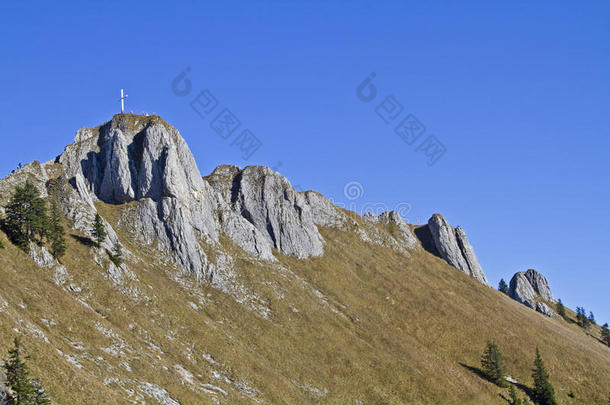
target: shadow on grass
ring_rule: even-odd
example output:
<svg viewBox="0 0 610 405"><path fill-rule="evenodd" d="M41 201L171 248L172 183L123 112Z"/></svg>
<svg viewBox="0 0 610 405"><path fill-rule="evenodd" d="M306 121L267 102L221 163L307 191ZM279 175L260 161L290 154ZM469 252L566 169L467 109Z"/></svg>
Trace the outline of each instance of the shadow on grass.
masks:
<svg viewBox="0 0 610 405"><path fill-rule="evenodd" d="M476 367L470 366L466 364L460 362L459 364L463 367L479 376L481 378L487 381L489 381L487 377L484 372L480 369Z"/></svg>
<svg viewBox="0 0 610 405"><path fill-rule="evenodd" d="M466 369L472 372L477 375L481 378L489 382L490 382L484 372L480 369L460 362L459 364ZM528 387L523 384L517 382L512 385L524 392L529 399L531 399L533 394L532 390ZM504 400L510 403L510 401L501 393L498 395ZM508 385L512 383L507 382ZM509 385L506 386L509 387Z"/></svg>
<svg viewBox="0 0 610 405"><path fill-rule="evenodd" d="M70 234L71 237L80 243L88 247L95 246L95 242L91 239L90 238L77 235L73 234Z"/></svg>

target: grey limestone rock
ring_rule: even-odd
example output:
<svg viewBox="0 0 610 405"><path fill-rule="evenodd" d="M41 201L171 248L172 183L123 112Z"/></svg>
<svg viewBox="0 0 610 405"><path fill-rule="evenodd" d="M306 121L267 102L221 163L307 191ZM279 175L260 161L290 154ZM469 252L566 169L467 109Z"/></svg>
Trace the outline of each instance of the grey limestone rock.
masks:
<svg viewBox="0 0 610 405"><path fill-rule="evenodd" d="M30 243L29 250L29 255L39 267L48 268L53 267L56 263L56 261L48 250L44 246L40 246L34 243Z"/></svg>
<svg viewBox="0 0 610 405"><path fill-rule="evenodd" d="M395 227L395 232L397 240L400 244L408 249L414 249L417 244L417 240L411 229L404 221L400 215L395 211L389 211L383 213L379 216L380 222L386 225Z"/></svg>
<svg viewBox="0 0 610 405"><path fill-rule="evenodd" d="M68 216L83 228L88 228L95 212L94 203L97 199L113 205L135 201L135 208L127 210L136 215L122 218L124 225L143 241L151 244L154 239L160 249L169 251L180 268L190 271L198 277L207 277L207 258L199 243L199 236L217 239L216 226L210 206L214 205L214 196L205 195L206 184L200 174L190 150L176 129L156 116L144 117L127 114L114 115L111 121L97 128L78 130L73 145L68 145L56 161L62 165L65 175L73 189L72 201L64 205ZM109 224L105 223L109 236L108 244L117 238Z"/></svg>
<svg viewBox="0 0 610 405"><path fill-rule="evenodd" d="M463 255L467 263L470 270L472 276L481 282L489 285L489 283L485 276L484 272L477 259L473 249L466 236L465 232L462 228L458 226L455 230L457 241Z"/></svg>
<svg viewBox="0 0 610 405"><path fill-rule="evenodd" d="M435 214L428 220L428 225L434 244L439 255L449 264L467 274L473 277L484 284L489 285L484 273L474 253L474 250L468 241L465 233L462 228L453 228L441 214Z"/></svg>
<svg viewBox="0 0 610 405"><path fill-rule="evenodd" d="M541 313L549 317L554 317L558 315L546 304L542 302L538 302L536 305L536 311Z"/></svg>
<svg viewBox="0 0 610 405"><path fill-rule="evenodd" d="M282 176L268 168L260 166L251 166L246 168L236 177L232 197L233 206L235 211L239 212L263 234L267 236L274 247L284 254L304 258L312 256L319 256L323 254L323 240L314 222L311 207L307 203L303 194L295 191L287 180Z"/></svg>
<svg viewBox="0 0 610 405"><path fill-rule="evenodd" d="M131 203L124 210L119 222L142 243L155 246L169 257L182 269L190 272L200 278L212 279L215 266L210 266L201 242L219 247L219 235L222 231L247 252L263 260L274 260L267 238L251 223L230 208L223 193L213 188L208 181L202 178L190 150L176 129L156 116L145 117L128 114L118 114L109 122L97 128L85 128L78 131L73 144L67 146L56 162L61 164L71 189L65 193L66 204L62 204L67 217L75 221L75 227L87 232L95 213L95 201L101 201L111 204ZM109 248L117 237L109 224L105 223L109 236Z"/></svg>
<svg viewBox="0 0 610 405"><path fill-rule="evenodd" d="M540 299L550 302L555 302L547 280L542 274L533 269L529 269L524 272L517 272L510 281L509 292L510 297L522 303L531 308L542 312L545 308L537 306L539 299Z"/></svg>
<svg viewBox="0 0 610 405"><path fill-rule="evenodd" d="M326 210L323 215L334 216L327 211L328 207L315 197L310 196L309 200L304 193L296 192L288 181L278 173L268 168L260 166L249 166L242 170L235 166L220 166L207 178L222 197L223 201L230 205L232 211L238 214L255 227L258 233L250 233L257 238L259 234L264 237L269 245L277 249L284 254L303 258L322 255L324 241L317 228L312 209L311 201L318 204ZM319 223L330 223L331 219L323 216ZM227 229L235 229L235 225L230 225Z"/></svg>

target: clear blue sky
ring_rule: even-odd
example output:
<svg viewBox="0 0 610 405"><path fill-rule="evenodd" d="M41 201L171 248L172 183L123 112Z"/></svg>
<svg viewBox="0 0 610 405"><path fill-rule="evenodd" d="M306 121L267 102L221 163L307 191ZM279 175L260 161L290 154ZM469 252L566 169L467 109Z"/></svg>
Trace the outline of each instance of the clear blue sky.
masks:
<svg viewBox="0 0 610 405"><path fill-rule="evenodd" d="M514 272L534 267L548 277L554 294L572 308L580 306L593 310L599 321L610 321L610 267L608 263L610 219L609 137L610 119L610 1L497 1L443 2L402 1L228 2L101 2L84 6L76 2L3 2L0 8L1 157L0 175L5 175L20 162L49 159L60 153L79 127L99 125L119 110L119 88L128 90L127 110L159 114L179 129L191 147L203 175L221 163L266 165L276 168L302 189L314 189L339 202L360 208L382 202L391 208L406 202L413 208L406 216L410 222L423 223L433 212L442 212L453 225L463 225L491 282L496 285L502 276L508 281ZM247 161L239 149L210 129L211 116L204 120L189 107L190 101L205 88L220 102L215 112L227 107L263 144ZM410 146L394 133L395 124L410 112L426 127L426 133ZM417 146L430 133L446 147L446 154L431 167ZM405 108L397 120L386 124L376 113L377 106L390 94ZM373 71L377 97L367 104L356 97L356 86ZM172 90L172 80L188 66L192 92L180 98ZM360 182L365 194L353 201L343 195L346 183Z"/></svg>

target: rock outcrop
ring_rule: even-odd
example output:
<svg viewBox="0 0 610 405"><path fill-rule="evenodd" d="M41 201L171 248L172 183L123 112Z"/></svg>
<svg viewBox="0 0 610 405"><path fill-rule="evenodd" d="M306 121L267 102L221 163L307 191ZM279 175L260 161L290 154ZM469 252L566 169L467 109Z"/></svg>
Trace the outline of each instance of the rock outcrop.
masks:
<svg viewBox="0 0 610 405"><path fill-rule="evenodd" d="M536 302L536 311L541 313L549 317L553 317L557 316L556 312L551 309L548 305L542 302L538 302L537 304Z"/></svg>
<svg viewBox="0 0 610 405"><path fill-rule="evenodd" d="M222 194L225 201L230 205L232 210L242 216L256 228L267 240L274 247L284 254L304 258L322 255L324 241L317 228L310 202L303 193L297 192L283 176L267 167L257 166L250 166L241 170L236 167L228 167L224 166L217 169L210 177L212 185ZM222 182L217 180L221 177L231 177L231 188L227 188L227 181ZM327 217L329 213L323 212L323 218Z"/></svg>
<svg viewBox="0 0 610 405"><path fill-rule="evenodd" d="M547 280L542 274L533 269L529 269L524 272L517 272L510 281L509 292L510 297L519 302L548 316L554 316L554 313L547 305L539 301L555 302Z"/></svg>
<svg viewBox="0 0 610 405"><path fill-rule="evenodd" d="M417 246L417 240L410 226L394 211L375 216L367 216L362 227L320 194L312 191L297 192L286 178L271 169L260 166L239 167L225 165L217 167L210 176L202 177L188 146L177 130L158 116L141 116L130 114L116 114L112 120L98 127L79 129L72 143L53 161L42 164L34 162L2 180L3 200L9 195L8 190L30 178L44 195L53 194L60 202L61 208L76 230L88 235L99 202L122 206L117 223L140 243L153 247L163 256L172 260L178 268L207 280L225 280L230 278L230 260L220 259L226 257L221 235L225 235L248 254L259 260L276 261L273 251L303 259L323 255L325 242L318 227L332 227L347 231L355 229L363 240L389 247L406 255ZM428 225L434 238L437 250L448 263L483 282L487 281L463 230L453 228L439 215L435 215ZM108 236L102 245L109 250L120 240L110 223L103 221ZM45 257L35 252L34 258L44 262Z"/></svg>
<svg viewBox="0 0 610 405"><path fill-rule="evenodd" d="M370 212L364 214L363 219L369 222L383 225L388 230L387 234L381 234L374 230L368 229L368 232L360 228L361 238L379 244L379 245L389 247L408 256L408 251L414 249L417 245L417 239L408 224L406 224L398 212L393 210L384 212L379 215L376 215Z"/></svg>
<svg viewBox="0 0 610 405"><path fill-rule="evenodd" d="M62 208L69 219L73 220L77 229L87 231L96 212L95 201L102 201L111 204L127 204L120 219L139 242L152 246L172 257L177 265L201 278L213 278L212 272L219 269L219 264L210 263L202 244L221 250L220 234L224 233L246 252L261 260L274 261L273 247L283 254L304 258L322 255L324 242L317 226L340 226L347 220L326 198L314 192L298 193L283 176L265 167L252 167L220 166L209 176L202 178L188 146L177 130L157 116L142 117L129 114L118 114L109 122L97 128L84 128L78 131L73 141L55 161L63 170ZM108 249L117 239L114 231L107 222Z"/></svg>
<svg viewBox="0 0 610 405"><path fill-rule="evenodd" d="M485 275L468 240L464 231L461 227L453 228L443 216L439 214L434 214L428 221L428 227L438 255L442 258L449 264L467 274L473 277L484 284L489 285Z"/></svg>

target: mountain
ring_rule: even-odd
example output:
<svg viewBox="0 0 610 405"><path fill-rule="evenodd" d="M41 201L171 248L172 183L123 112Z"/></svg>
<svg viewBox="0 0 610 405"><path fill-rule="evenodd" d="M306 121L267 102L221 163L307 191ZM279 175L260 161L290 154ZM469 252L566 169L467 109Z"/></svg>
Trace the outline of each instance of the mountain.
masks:
<svg viewBox="0 0 610 405"><path fill-rule="evenodd" d="M531 371L536 347L540 347L560 402L572 403L568 393L574 393L577 403L606 403L610 385L610 348L602 344L594 327L587 333L572 322L540 314L525 305L526 279L535 294L531 302L554 306L552 294L547 296L540 277L519 276L511 298L491 288L462 227L454 228L438 213L424 225L409 225L395 212L361 215L339 208L315 191L297 192L285 177L267 167L222 165L203 178L188 147L176 129L159 117L119 114L100 127L79 129L73 141L56 159L45 163L32 162L0 181L0 205L5 208L16 187L30 180L48 202L58 202L68 234L66 255L56 261L45 247L31 244L27 253L13 245L1 230L0 269L0 348L6 353L14 336L20 336L31 357L30 365L57 404L156 403L166 404L245 403L504 404L509 392L481 378L480 357L488 340L496 340L522 395L532 386ZM96 212L102 217L107 237L98 249L90 233ZM118 264L109 259L116 244L122 246L123 262Z"/></svg>

